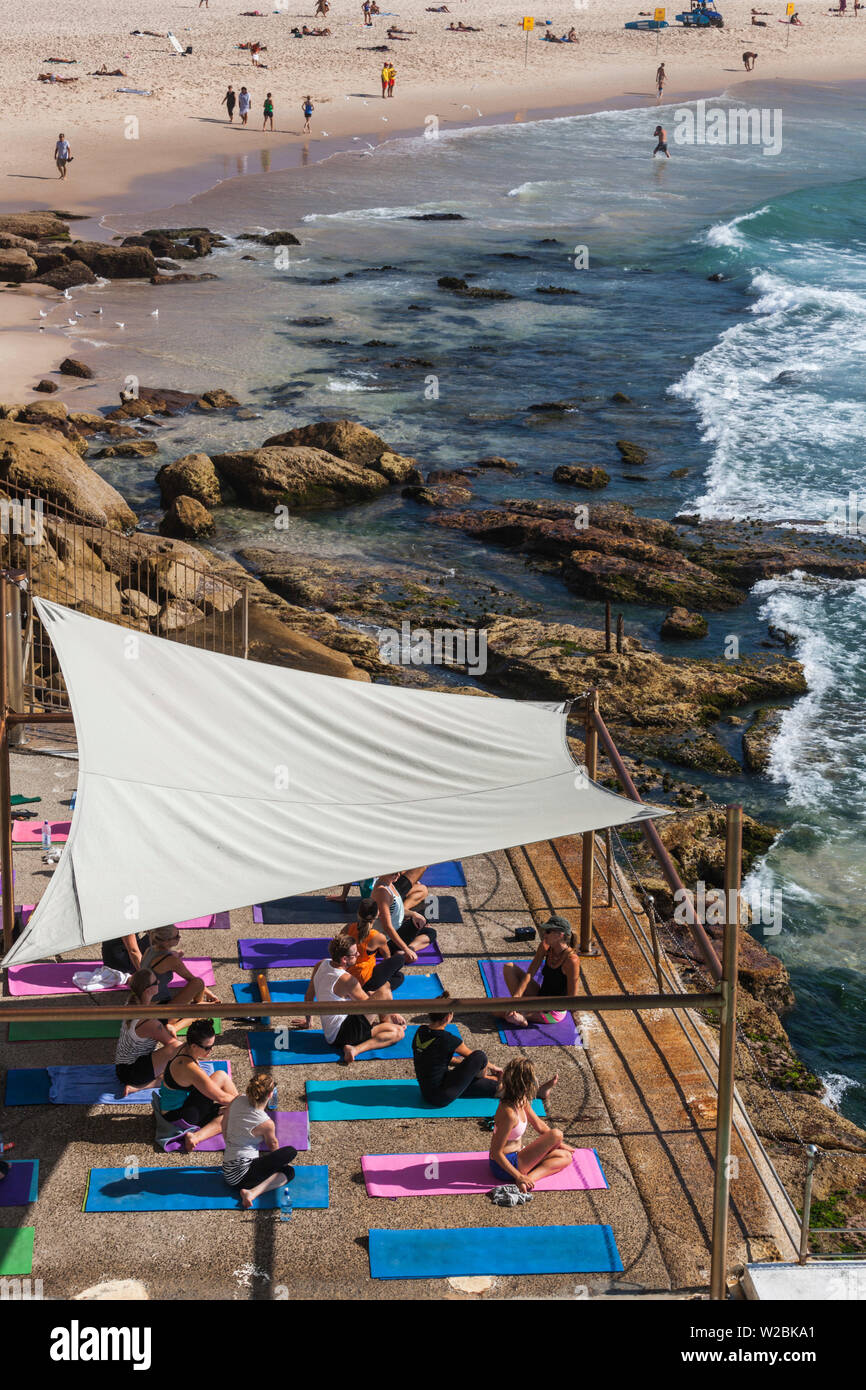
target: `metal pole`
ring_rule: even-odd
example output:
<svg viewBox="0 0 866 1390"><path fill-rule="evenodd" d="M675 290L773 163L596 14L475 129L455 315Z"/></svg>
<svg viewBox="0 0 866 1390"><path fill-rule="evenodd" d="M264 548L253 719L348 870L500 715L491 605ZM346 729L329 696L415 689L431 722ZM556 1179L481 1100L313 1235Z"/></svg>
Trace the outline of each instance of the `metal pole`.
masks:
<svg viewBox="0 0 866 1390"><path fill-rule="evenodd" d="M608 600L605 605L605 649L606 653L610 654L612 649L611 630L611 608L610 603Z"/></svg>
<svg viewBox="0 0 866 1390"><path fill-rule="evenodd" d="M21 615L21 592L19 584L25 577L25 571L11 571L8 576L10 581L7 586L8 608L5 619L7 626L7 665L8 699L10 708L17 712L23 712L25 703L23 649ZM12 747L20 745L24 740L24 729L16 725L9 730L9 742Z"/></svg>
<svg viewBox="0 0 866 1390"><path fill-rule="evenodd" d="M609 826L605 831L606 863L607 905L610 908L613 904L613 887L612 834L611 829Z"/></svg>
<svg viewBox="0 0 866 1390"><path fill-rule="evenodd" d="M2 915L4 954L11 951L14 925L14 904L11 793L11 778L9 750L8 698L8 623L6 615L9 607L9 583L5 574L0 574L0 874L2 878Z"/></svg>
<svg viewBox="0 0 866 1390"><path fill-rule="evenodd" d="M617 615L616 634L616 649L618 654L622 654L624 647L624 623L623 614Z"/></svg>
<svg viewBox="0 0 866 1390"><path fill-rule="evenodd" d="M734 1092L734 1077L736 1033L737 983L742 847L742 807L730 805L727 809L725 875L726 919L724 934L721 989L723 997L720 1023L718 1088L712 1236L710 1297L718 1302L726 1298L727 1242L731 1168L730 1157Z"/></svg>
<svg viewBox="0 0 866 1390"><path fill-rule="evenodd" d="M580 900L581 915L579 953L586 955L597 954L597 950L592 946L595 831L588 831L582 835L582 870ZM585 735L585 759L587 774L591 782L595 780L597 767L598 737L593 715L597 714L599 701L598 690L589 691L586 700Z"/></svg>
<svg viewBox="0 0 866 1390"><path fill-rule="evenodd" d="M807 1165L805 1177L804 1193L799 1254L798 1258L800 1264L804 1264L808 1261L809 1251L810 1225L813 1175L816 1159L819 1153L818 1147L813 1144L807 1146Z"/></svg>
<svg viewBox="0 0 866 1390"><path fill-rule="evenodd" d="M245 585L243 591L243 655L244 659L248 659L249 649L249 588Z"/></svg>
<svg viewBox="0 0 866 1390"><path fill-rule="evenodd" d="M654 899L648 894L646 900L651 936L657 983L660 993L664 993L664 982L661 964L657 924L657 920L654 907Z"/></svg>

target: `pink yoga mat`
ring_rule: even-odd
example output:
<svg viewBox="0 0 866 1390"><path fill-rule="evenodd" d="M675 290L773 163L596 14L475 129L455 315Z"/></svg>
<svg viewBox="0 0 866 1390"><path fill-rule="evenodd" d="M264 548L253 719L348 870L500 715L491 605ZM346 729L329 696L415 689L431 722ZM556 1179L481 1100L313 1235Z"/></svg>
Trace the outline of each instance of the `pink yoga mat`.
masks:
<svg viewBox="0 0 866 1390"><path fill-rule="evenodd" d="M178 922L174 924L179 929L204 929L209 928L230 929L230 916L228 912L212 913L205 916Z"/></svg>
<svg viewBox="0 0 866 1390"><path fill-rule="evenodd" d="M363 1156L361 1160L368 1196L392 1198L426 1195L484 1194L501 1183L490 1169L487 1150L433 1155L389 1155ZM607 1186L595 1149L577 1149L574 1155L572 1166L539 1181L534 1192L601 1189Z"/></svg>
<svg viewBox="0 0 866 1390"><path fill-rule="evenodd" d="M13 822L12 840L16 843L35 845L41 845L43 821ZM51 821L52 843L64 843L67 839L72 821Z"/></svg>
<svg viewBox="0 0 866 1390"><path fill-rule="evenodd" d="M94 971L101 966L101 961L87 961L72 960L59 962L44 962L10 967L8 973L10 995L23 995L81 994L73 982L72 975L80 971ZM185 963L193 974L198 976L210 987L215 983L211 960L204 958L185 958ZM174 975L171 982L172 986L181 987L186 983L181 976Z"/></svg>

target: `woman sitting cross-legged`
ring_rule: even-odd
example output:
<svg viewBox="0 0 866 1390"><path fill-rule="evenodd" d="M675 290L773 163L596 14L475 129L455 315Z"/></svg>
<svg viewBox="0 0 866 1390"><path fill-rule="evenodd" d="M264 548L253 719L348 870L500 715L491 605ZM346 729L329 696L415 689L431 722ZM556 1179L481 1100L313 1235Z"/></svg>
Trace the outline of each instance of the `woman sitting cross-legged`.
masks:
<svg viewBox="0 0 866 1390"><path fill-rule="evenodd" d="M170 1122L184 1121L198 1127L195 1132L183 1134L183 1145L186 1152L193 1152L198 1144L222 1131L226 1109L239 1093L226 1072L205 1073L200 1063L207 1059L215 1044L213 1020L197 1019L190 1024L185 1040L165 1067L159 1095L159 1108L164 1118Z"/></svg>
<svg viewBox="0 0 866 1390"><path fill-rule="evenodd" d="M401 951L390 955L388 939L372 927L378 916L378 906L372 898L362 898L358 906L356 921L346 928L346 935L356 942L358 949L357 959L349 968L349 973L355 977L366 992L371 993L386 983L393 989L403 982L402 968L406 963L406 955Z"/></svg>
<svg viewBox="0 0 866 1390"><path fill-rule="evenodd" d="M161 1076L167 1064L180 1048L181 1044L174 1030L157 1019L150 1018L140 1019L122 1020L115 1055L115 1070L119 1081L123 1084L125 1096L151 1085ZM133 1008L153 1003L157 993L158 983L156 975L150 969L139 969L132 978L127 1003Z"/></svg>
<svg viewBox="0 0 866 1390"><path fill-rule="evenodd" d="M377 905L380 926L388 938L390 953L402 952L408 964L416 964L417 953L436 940L436 932L421 913L406 908L396 883L402 875L390 872L377 878L371 894L372 899Z"/></svg>
<svg viewBox="0 0 866 1390"><path fill-rule="evenodd" d="M532 1063L525 1059L514 1059L505 1066L501 1083L501 1100L496 1112L488 1163L499 1184L515 1184L523 1191L531 1190L537 1181L561 1170L571 1163L574 1150L564 1142L560 1129L552 1129L533 1111L532 1102L537 1094L545 1102L557 1080L556 1076L539 1088ZM529 1124L538 1136L521 1149L520 1141Z"/></svg>
<svg viewBox="0 0 866 1390"><path fill-rule="evenodd" d="M563 917L554 915L541 927L541 941L527 970L510 962L504 965L503 972L506 986L514 999L539 999L577 995L579 984L579 958L571 946L572 930L569 924ZM536 1024L561 1022L566 1016L566 1012L548 1011L542 1009L525 1015L513 1010L503 1017L510 1027L515 1028ZM541 981L537 982L534 977L539 967L543 967Z"/></svg>
<svg viewBox="0 0 866 1390"><path fill-rule="evenodd" d="M294 1146L279 1147L274 1121L265 1113L265 1106L274 1091L274 1079L270 1073L260 1071L253 1074L244 1095L238 1095L229 1105L224 1121L225 1153L223 1161L223 1176L229 1186L239 1188L243 1208L248 1209L261 1194L289 1183L294 1177L293 1161L298 1154ZM260 1153L258 1141L263 1141L266 1152Z"/></svg>
<svg viewBox="0 0 866 1390"><path fill-rule="evenodd" d="M413 1041L413 1059L417 1081L425 1101L432 1106L443 1108L462 1096L470 1098L493 1098L498 1094L502 1069L488 1064L486 1053L472 1049L446 1030L454 1015L448 1011L429 1013L429 1023L418 1028ZM446 1009L451 996L445 991L436 1002Z"/></svg>
<svg viewBox="0 0 866 1390"><path fill-rule="evenodd" d="M152 930L149 935L149 944L141 958L141 968L149 968L157 976L158 986L156 997L158 1003L170 1003L175 1007L190 1003L219 1003L219 999L204 983L202 979L192 974L183 960L184 952L180 947L180 935L176 925L169 925ZM186 980L186 984L172 995L170 983L175 974ZM176 1031L184 1026L187 1020L180 1016L169 1020L170 1024Z"/></svg>
<svg viewBox="0 0 866 1390"><path fill-rule="evenodd" d="M350 971L358 958L358 946L351 937L341 933L329 943L329 958L320 962L315 968L305 995L305 1001L338 1003L349 1000L368 1001L373 1005L392 1000L390 988L386 983L370 993L365 991ZM406 1021L401 1015L393 1013L381 1014L376 1021L376 1013L322 1015L322 1025L325 1039L331 1046L342 1050L342 1061L348 1065L365 1052L392 1046L404 1037ZM300 1026L309 1027L309 1016Z"/></svg>

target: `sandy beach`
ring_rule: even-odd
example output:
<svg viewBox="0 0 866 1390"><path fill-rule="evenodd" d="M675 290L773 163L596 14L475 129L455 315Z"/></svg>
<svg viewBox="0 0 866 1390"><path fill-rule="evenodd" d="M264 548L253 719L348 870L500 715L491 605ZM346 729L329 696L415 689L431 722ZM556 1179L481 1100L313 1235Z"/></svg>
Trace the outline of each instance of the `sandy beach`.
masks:
<svg viewBox="0 0 866 1390"><path fill-rule="evenodd" d="M365 28L359 3L335 0L325 21L314 19L312 0L300 11L284 5L251 18L220 0L207 7L161 3L149 6L146 15L131 1L84 0L58 24L57 10L40 0L16 21L15 32L0 39L0 58L6 86L0 178L0 208L63 206L102 217L120 206L149 208L243 171L245 160L261 151L298 143L306 159L322 158L333 144L360 135L379 141L395 132L425 131L433 116L450 126L504 113L517 120L552 109L655 102L654 72L663 59L669 76L664 101L718 93L744 78L743 51L757 51L756 77L824 81L860 74L866 44L866 19L850 11L842 17L812 3L802 9L803 27L788 28L781 3L761 18L764 28L753 28L746 0L721 3L725 28L695 32L671 23L661 34L627 31L622 26L642 13L628 0L578 1L535 16L536 26L527 43L519 25L526 6L515 0L453 0L446 14L430 13L423 0L403 0L400 11L383 13ZM249 87L253 104L248 126L228 125L221 102L228 85ZM75 159L62 190L51 156L60 129L70 141ZM395 96L383 104L378 74L385 56L397 67ZM308 91L315 107L311 138L302 135L301 101ZM274 93L275 132L261 132L265 93ZM264 44L267 70L256 70L241 43ZM330 37L296 39L292 28L330 26ZM545 30L561 37L574 25L577 44L542 43ZM205 165L197 186L177 181L178 172ZM170 31L192 54L179 56L164 36ZM410 32L405 41L386 37L389 23ZM449 23L473 25L480 33L449 33ZM101 66L122 70L124 77L92 76ZM39 82L40 72L75 82ZM132 35L144 24L153 34Z"/></svg>

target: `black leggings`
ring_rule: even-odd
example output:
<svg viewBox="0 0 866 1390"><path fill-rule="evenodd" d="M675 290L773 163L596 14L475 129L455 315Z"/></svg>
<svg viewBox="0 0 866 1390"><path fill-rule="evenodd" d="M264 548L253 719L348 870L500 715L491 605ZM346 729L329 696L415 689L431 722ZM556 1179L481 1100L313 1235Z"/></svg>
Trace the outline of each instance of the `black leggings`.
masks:
<svg viewBox="0 0 866 1390"><path fill-rule="evenodd" d="M164 1118L172 1122L183 1120L192 1125L202 1128L217 1116L220 1110L220 1105L194 1088L193 1088L180 1108L169 1112L164 1112Z"/></svg>
<svg viewBox="0 0 866 1390"><path fill-rule="evenodd" d="M437 936L436 930L427 924L422 927L418 927L412 922L408 922L399 928L397 934L401 941L410 946L418 935L423 934L427 936L431 944L435 943ZM392 955L399 954L399 948L389 939L389 949Z"/></svg>
<svg viewBox="0 0 866 1390"><path fill-rule="evenodd" d="M238 1187L242 1185L247 1189L257 1185L275 1173L282 1172L289 1182L295 1177L295 1171L291 1164L297 1155L298 1150L290 1145L273 1151L263 1153L253 1160L238 1182L228 1185Z"/></svg>
<svg viewBox="0 0 866 1390"><path fill-rule="evenodd" d="M362 987L369 993L387 983L391 985L392 989L400 985L403 981L402 967L407 963L403 952L395 951L395 953L379 960L375 966L369 979Z"/></svg>
<svg viewBox="0 0 866 1390"><path fill-rule="evenodd" d="M486 1068L488 1061L486 1054L480 1050L476 1050L449 1069L446 1078L436 1088L425 1088L422 1092L425 1100L429 1105L439 1108L447 1106L462 1096L473 1098L495 1098L498 1092L499 1082L493 1078L485 1078L480 1075Z"/></svg>

